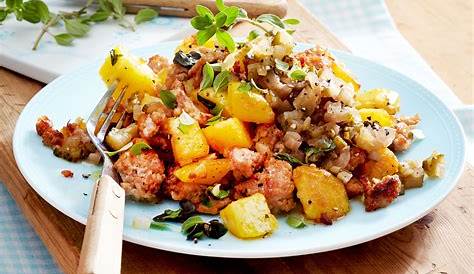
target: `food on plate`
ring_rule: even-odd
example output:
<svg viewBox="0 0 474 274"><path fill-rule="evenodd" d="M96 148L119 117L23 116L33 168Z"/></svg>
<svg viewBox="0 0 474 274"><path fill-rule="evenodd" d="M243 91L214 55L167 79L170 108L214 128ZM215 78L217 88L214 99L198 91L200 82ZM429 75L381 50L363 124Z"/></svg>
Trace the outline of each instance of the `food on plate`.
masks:
<svg viewBox="0 0 474 274"><path fill-rule="evenodd" d="M135 56L122 47L112 48L98 72L107 87L117 82L117 91L107 106L106 113L113 104L117 93L126 88L126 97L114 118L126 117L108 132L105 140L127 196L139 201L157 203L164 199L180 201L193 209L186 217L193 218L196 213L219 214L230 232L240 238L262 237L277 229L276 215L301 213L312 222L330 224L350 213L350 199L361 196L367 212L388 206L408 189L422 186L425 176L438 177L442 175L444 155L436 153L421 163L412 160L400 161L396 154L408 149L422 134L417 127L421 120L418 115L402 116L399 112L403 102L396 91L381 88L365 90L363 84L328 50L319 46L296 53L291 27L295 20L283 20L273 15L264 15L252 20L237 8L224 6L216 17L204 7L198 8L198 15L191 22L198 32L184 40L172 56L153 55L147 60ZM44 144L52 148L57 156L73 162L98 154L85 133L83 120L70 123L60 131L54 130L49 119L44 116L39 118L36 126ZM235 42L227 31L236 21L243 20L241 16L257 27L244 41ZM166 210L160 221L186 221L177 210ZM206 234L205 230L195 232L193 228L211 226L194 218L195 223L184 230L193 237Z"/></svg>

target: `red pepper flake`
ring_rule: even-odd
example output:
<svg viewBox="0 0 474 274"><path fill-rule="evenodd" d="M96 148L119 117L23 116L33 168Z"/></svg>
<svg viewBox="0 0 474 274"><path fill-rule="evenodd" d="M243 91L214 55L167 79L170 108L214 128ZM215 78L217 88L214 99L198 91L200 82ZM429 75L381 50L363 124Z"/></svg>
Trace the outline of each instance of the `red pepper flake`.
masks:
<svg viewBox="0 0 474 274"><path fill-rule="evenodd" d="M62 170L61 173L65 178L72 178L74 174L71 170Z"/></svg>

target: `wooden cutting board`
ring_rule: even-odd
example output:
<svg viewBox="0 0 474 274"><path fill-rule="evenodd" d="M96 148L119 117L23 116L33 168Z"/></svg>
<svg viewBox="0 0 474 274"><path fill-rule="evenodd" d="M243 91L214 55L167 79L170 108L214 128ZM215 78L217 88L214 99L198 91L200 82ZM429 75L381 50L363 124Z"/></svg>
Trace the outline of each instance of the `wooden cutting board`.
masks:
<svg viewBox="0 0 474 274"><path fill-rule="evenodd" d="M394 233L370 242L331 252L287 258L263 259L221 259L184 255L148 248L125 242L122 263L122 273L307 273L437 273L444 271L463 274L463 270L472 269L472 249L469 245L472 241L472 182L474 175L473 167L468 167L455 190L439 207L417 222ZM16 167L12 151L12 135L18 115L29 100L43 85L25 77L0 68L0 99L2 106L0 111L0 181L4 182L26 218L36 231L61 268L66 273L74 273L77 266L83 234L84 226L67 217L55 209L37 195L24 179ZM295 0L288 0L288 16L297 18L301 20L296 37L300 42L317 43L341 50L347 49ZM243 33L250 27L241 25L235 28L236 33Z"/></svg>

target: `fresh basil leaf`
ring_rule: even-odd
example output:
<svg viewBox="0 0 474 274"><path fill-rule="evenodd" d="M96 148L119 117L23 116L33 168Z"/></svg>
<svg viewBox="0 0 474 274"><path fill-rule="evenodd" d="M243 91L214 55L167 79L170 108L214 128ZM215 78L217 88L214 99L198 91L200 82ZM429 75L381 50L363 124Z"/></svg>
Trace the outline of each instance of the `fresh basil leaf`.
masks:
<svg viewBox="0 0 474 274"><path fill-rule="evenodd" d="M220 11L224 10L226 7L223 0L216 0L216 6L218 9Z"/></svg>
<svg viewBox="0 0 474 274"><path fill-rule="evenodd" d="M205 6L201 5L196 5L196 13L200 16L208 16L212 19L214 19L214 15L210 9Z"/></svg>
<svg viewBox="0 0 474 274"><path fill-rule="evenodd" d="M213 19L207 15L202 15L204 16L197 16L192 18L191 20L191 24L195 29L199 30L203 30L212 25L213 21Z"/></svg>
<svg viewBox="0 0 474 274"><path fill-rule="evenodd" d="M228 33L224 31L220 30L218 30L216 34L216 37L219 44L220 45L227 48L230 52L234 52L235 50L235 43L231 35Z"/></svg>
<svg viewBox="0 0 474 274"><path fill-rule="evenodd" d="M306 76L306 72L304 70L300 69L291 70L289 75L292 80L295 80L300 81L304 80Z"/></svg>
<svg viewBox="0 0 474 274"><path fill-rule="evenodd" d="M64 20L65 24L65 27L68 33L72 35L77 37L81 37L87 34L88 31L89 33L90 28L87 24L81 23L79 19L66 19Z"/></svg>
<svg viewBox="0 0 474 274"><path fill-rule="evenodd" d="M248 15L246 10L242 8L239 8L239 11L238 18L248 18Z"/></svg>
<svg viewBox="0 0 474 274"><path fill-rule="evenodd" d="M217 30L215 26L212 26L203 30L199 30L196 35L196 38L198 45L202 45L208 41L216 32L216 30Z"/></svg>
<svg viewBox="0 0 474 274"><path fill-rule="evenodd" d="M113 8L111 3L107 0L100 0L98 1L100 9L101 10L106 11L110 13L113 13Z"/></svg>
<svg viewBox="0 0 474 274"><path fill-rule="evenodd" d="M88 18L93 22L101 22L107 20L111 13L107 11L97 11Z"/></svg>
<svg viewBox="0 0 474 274"><path fill-rule="evenodd" d="M176 108L177 104L176 97L171 91L167 90L161 90L160 93L160 98L164 105L169 108L172 109Z"/></svg>
<svg viewBox="0 0 474 274"><path fill-rule="evenodd" d="M295 30L289 29L287 29L286 32L291 35L295 32Z"/></svg>
<svg viewBox="0 0 474 274"><path fill-rule="evenodd" d="M226 7L222 12L226 14L227 18L224 24L227 27L232 25L236 20L239 15L240 9L240 8L233 6L229 7Z"/></svg>
<svg viewBox="0 0 474 274"><path fill-rule="evenodd" d="M31 23L35 24L40 22L41 20L40 14L39 13L37 4L38 2L34 0L32 0L24 3L23 6L22 15L23 19Z"/></svg>
<svg viewBox="0 0 474 274"><path fill-rule="evenodd" d="M247 37L247 40L250 41L251 41L258 37L260 34L258 30L253 30L251 31L250 31Z"/></svg>
<svg viewBox="0 0 474 274"><path fill-rule="evenodd" d="M152 148L146 143L144 142L138 142L134 144L130 147L130 152L136 156L140 155L141 154L143 150L147 150Z"/></svg>
<svg viewBox="0 0 474 274"><path fill-rule="evenodd" d="M289 69L289 64L279 59L275 59L275 65L278 70L285 72Z"/></svg>
<svg viewBox="0 0 474 274"><path fill-rule="evenodd" d="M284 23L282 21L278 16L271 14L263 14L254 19L258 22L263 23L267 23L280 28L284 29L285 27Z"/></svg>
<svg viewBox="0 0 474 274"><path fill-rule="evenodd" d="M198 224L205 223L200 216L191 216L193 217L189 217L186 221L183 222L181 231L184 233L189 233L189 230L194 227L194 226Z"/></svg>
<svg viewBox="0 0 474 274"><path fill-rule="evenodd" d="M6 7L11 10L14 10L18 9L22 6L23 2L22 0L6 0Z"/></svg>
<svg viewBox="0 0 474 274"><path fill-rule="evenodd" d="M119 18L122 18L124 15L126 11L125 6L124 8L122 0L108 0L111 4L115 15Z"/></svg>
<svg viewBox="0 0 474 274"><path fill-rule="evenodd" d="M148 21L150 21L157 17L158 15L157 11L153 10L155 9L148 8L144 8L144 9L139 10L137 14L135 15L134 20L135 23L138 24Z"/></svg>
<svg viewBox="0 0 474 274"><path fill-rule="evenodd" d="M239 86L238 91L245 92L246 92L246 93L251 91L252 89L252 85L250 83L246 82L244 83L243 83Z"/></svg>
<svg viewBox="0 0 474 274"><path fill-rule="evenodd" d="M290 215L289 215L286 221L288 225L294 228L302 228L306 226L304 217L300 215L292 214Z"/></svg>
<svg viewBox="0 0 474 274"><path fill-rule="evenodd" d="M174 221L180 218L181 215L183 210L180 208L175 210L167 209L161 214L153 218L153 221L157 222L158 221Z"/></svg>
<svg viewBox="0 0 474 274"><path fill-rule="evenodd" d="M169 225L165 223L161 222L157 222L153 221L150 224L150 228L153 229L163 231L169 230Z"/></svg>
<svg viewBox="0 0 474 274"><path fill-rule="evenodd" d="M74 38L71 34L65 33L60 34L54 35L54 38L57 44L64 46L71 45L74 39Z"/></svg>
<svg viewBox="0 0 474 274"><path fill-rule="evenodd" d="M231 73L228 71L222 71L216 76L213 83L213 87L215 91L215 92L219 92L219 91L227 86L229 82L231 77Z"/></svg>
<svg viewBox="0 0 474 274"><path fill-rule="evenodd" d="M221 27L225 24L227 19L227 15L222 11L218 13L215 17L215 23L216 27L220 28Z"/></svg>
<svg viewBox="0 0 474 274"><path fill-rule="evenodd" d="M216 106L212 111L211 109L211 114L212 112L216 113L216 112L218 113L213 115L216 115L207 120L206 124L207 126L211 126L223 120L222 115L222 111L223 109L217 105Z"/></svg>
<svg viewBox="0 0 474 274"><path fill-rule="evenodd" d="M284 23L288 25L296 25L300 24L300 21L297 19L294 18L291 18L283 20L283 24Z"/></svg>
<svg viewBox="0 0 474 274"><path fill-rule="evenodd" d="M203 66L202 75L203 73L203 78L200 85L200 90L202 90L211 87L213 83L214 79L214 71L210 64L208 63L207 63Z"/></svg>
<svg viewBox="0 0 474 274"><path fill-rule="evenodd" d="M275 157L276 159L286 161L292 165L293 167L298 166L303 164L300 160L289 154L285 153L278 153Z"/></svg>

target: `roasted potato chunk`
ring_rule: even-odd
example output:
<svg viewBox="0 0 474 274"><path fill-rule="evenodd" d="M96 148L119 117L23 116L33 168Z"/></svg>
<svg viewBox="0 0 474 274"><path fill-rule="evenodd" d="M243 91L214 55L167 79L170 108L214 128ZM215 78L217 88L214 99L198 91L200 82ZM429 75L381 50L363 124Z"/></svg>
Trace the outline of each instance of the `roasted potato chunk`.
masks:
<svg viewBox="0 0 474 274"><path fill-rule="evenodd" d="M350 210L349 200L343 183L332 174L325 170L310 166L301 166L293 170L293 178L297 191L297 197L301 200L306 217L321 223L330 224L335 220L347 214Z"/></svg>
<svg viewBox="0 0 474 274"><path fill-rule="evenodd" d="M181 181L187 183L191 183L211 185L218 183L231 169L231 164L229 159L205 159L198 162L189 164L182 167L174 171L174 175Z"/></svg>
<svg viewBox="0 0 474 274"><path fill-rule="evenodd" d="M399 111L400 107L400 99L399 94L394 91L389 90L385 89L374 89L363 92L356 94L356 108L360 109L365 108L370 108L383 109L387 111L391 115L395 114Z"/></svg>
<svg viewBox="0 0 474 274"><path fill-rule="evenodd" d="M443 176L444 172L444 164L445 166L444 159L444 154L441 154L436 152L433 152L431 156L424 160L422 166L426 174L430 177L438 178Z"/></svg>
<svg viewBox="0 0 474 274"><path fill-rule="evenodd" d="M185 165L197 159L208 155L209 151L209 146L203 133L198 123L186 114L187 118L186 119L191 121L184 123L181 121L182 117L175 118L170 120L169 125L171 136L171 144L175 160L181 165Z"/></svg>
<svg viewBox="0 0 474 274"><path fill-rule="evenodd" d="M386 148L382 148L372 153L372 159L368 161L364 164L362 174L366 176L370 179L372 178L376 178L380 179L386 176L394 174L398 172L399 168L399 164L398 160L396 156L390 149Z"/></svg>
<svg viewBox="0 0 474 274"><path fill-rule="evenodd" d="M240 91L239 88L242 83L236 81L229 83L228 88L227 100L231 114L231 116L235 117L242 121L246 122L263 123L270 123L274 121L275 116L273 111L271 107L267 101L262 95L255 92L251 90L249 91Z"/></svg>
<svg viewBox="0 0 474 274"><path fill-rule="evenodd" d="M257 193L249 197L242 198L229 204L227 207L220 211L220 215L225 225L231 233L240 238L254 238L263 236L274 231L278 226L278 222L274 215L271 214L263 194Z"/></svg>
<svg viewBox="0 0 474 274"><path fill-rule="evenodd" d="M109 146L114 150L119 150L130 142L131 142L133 138L138 136L138 129L135 123L128 125L128 127L119 129L115 128L112 128L107 135L105 139L106 142L108 146Z"/></svg>
<svg viewBox="0 0 474 274"><path fill-rule="evenodd" d="M395 123L394 119L387 111L383 109L367 108L362 108L364 109L359 109L359 113L363 121L376 122L385 127L393 127Z"/></svg>
<svg viewBox="0 0 474 274"><path fill-rule="evenodd" d="M222 121L216 123L203 129L203 132L210 146L215 150L222 154L229 152L233 148L249 148L252 144L252 140L250 136L248 131L243 123L239 119L235 118L229 118L229 119Z"/></svg>

